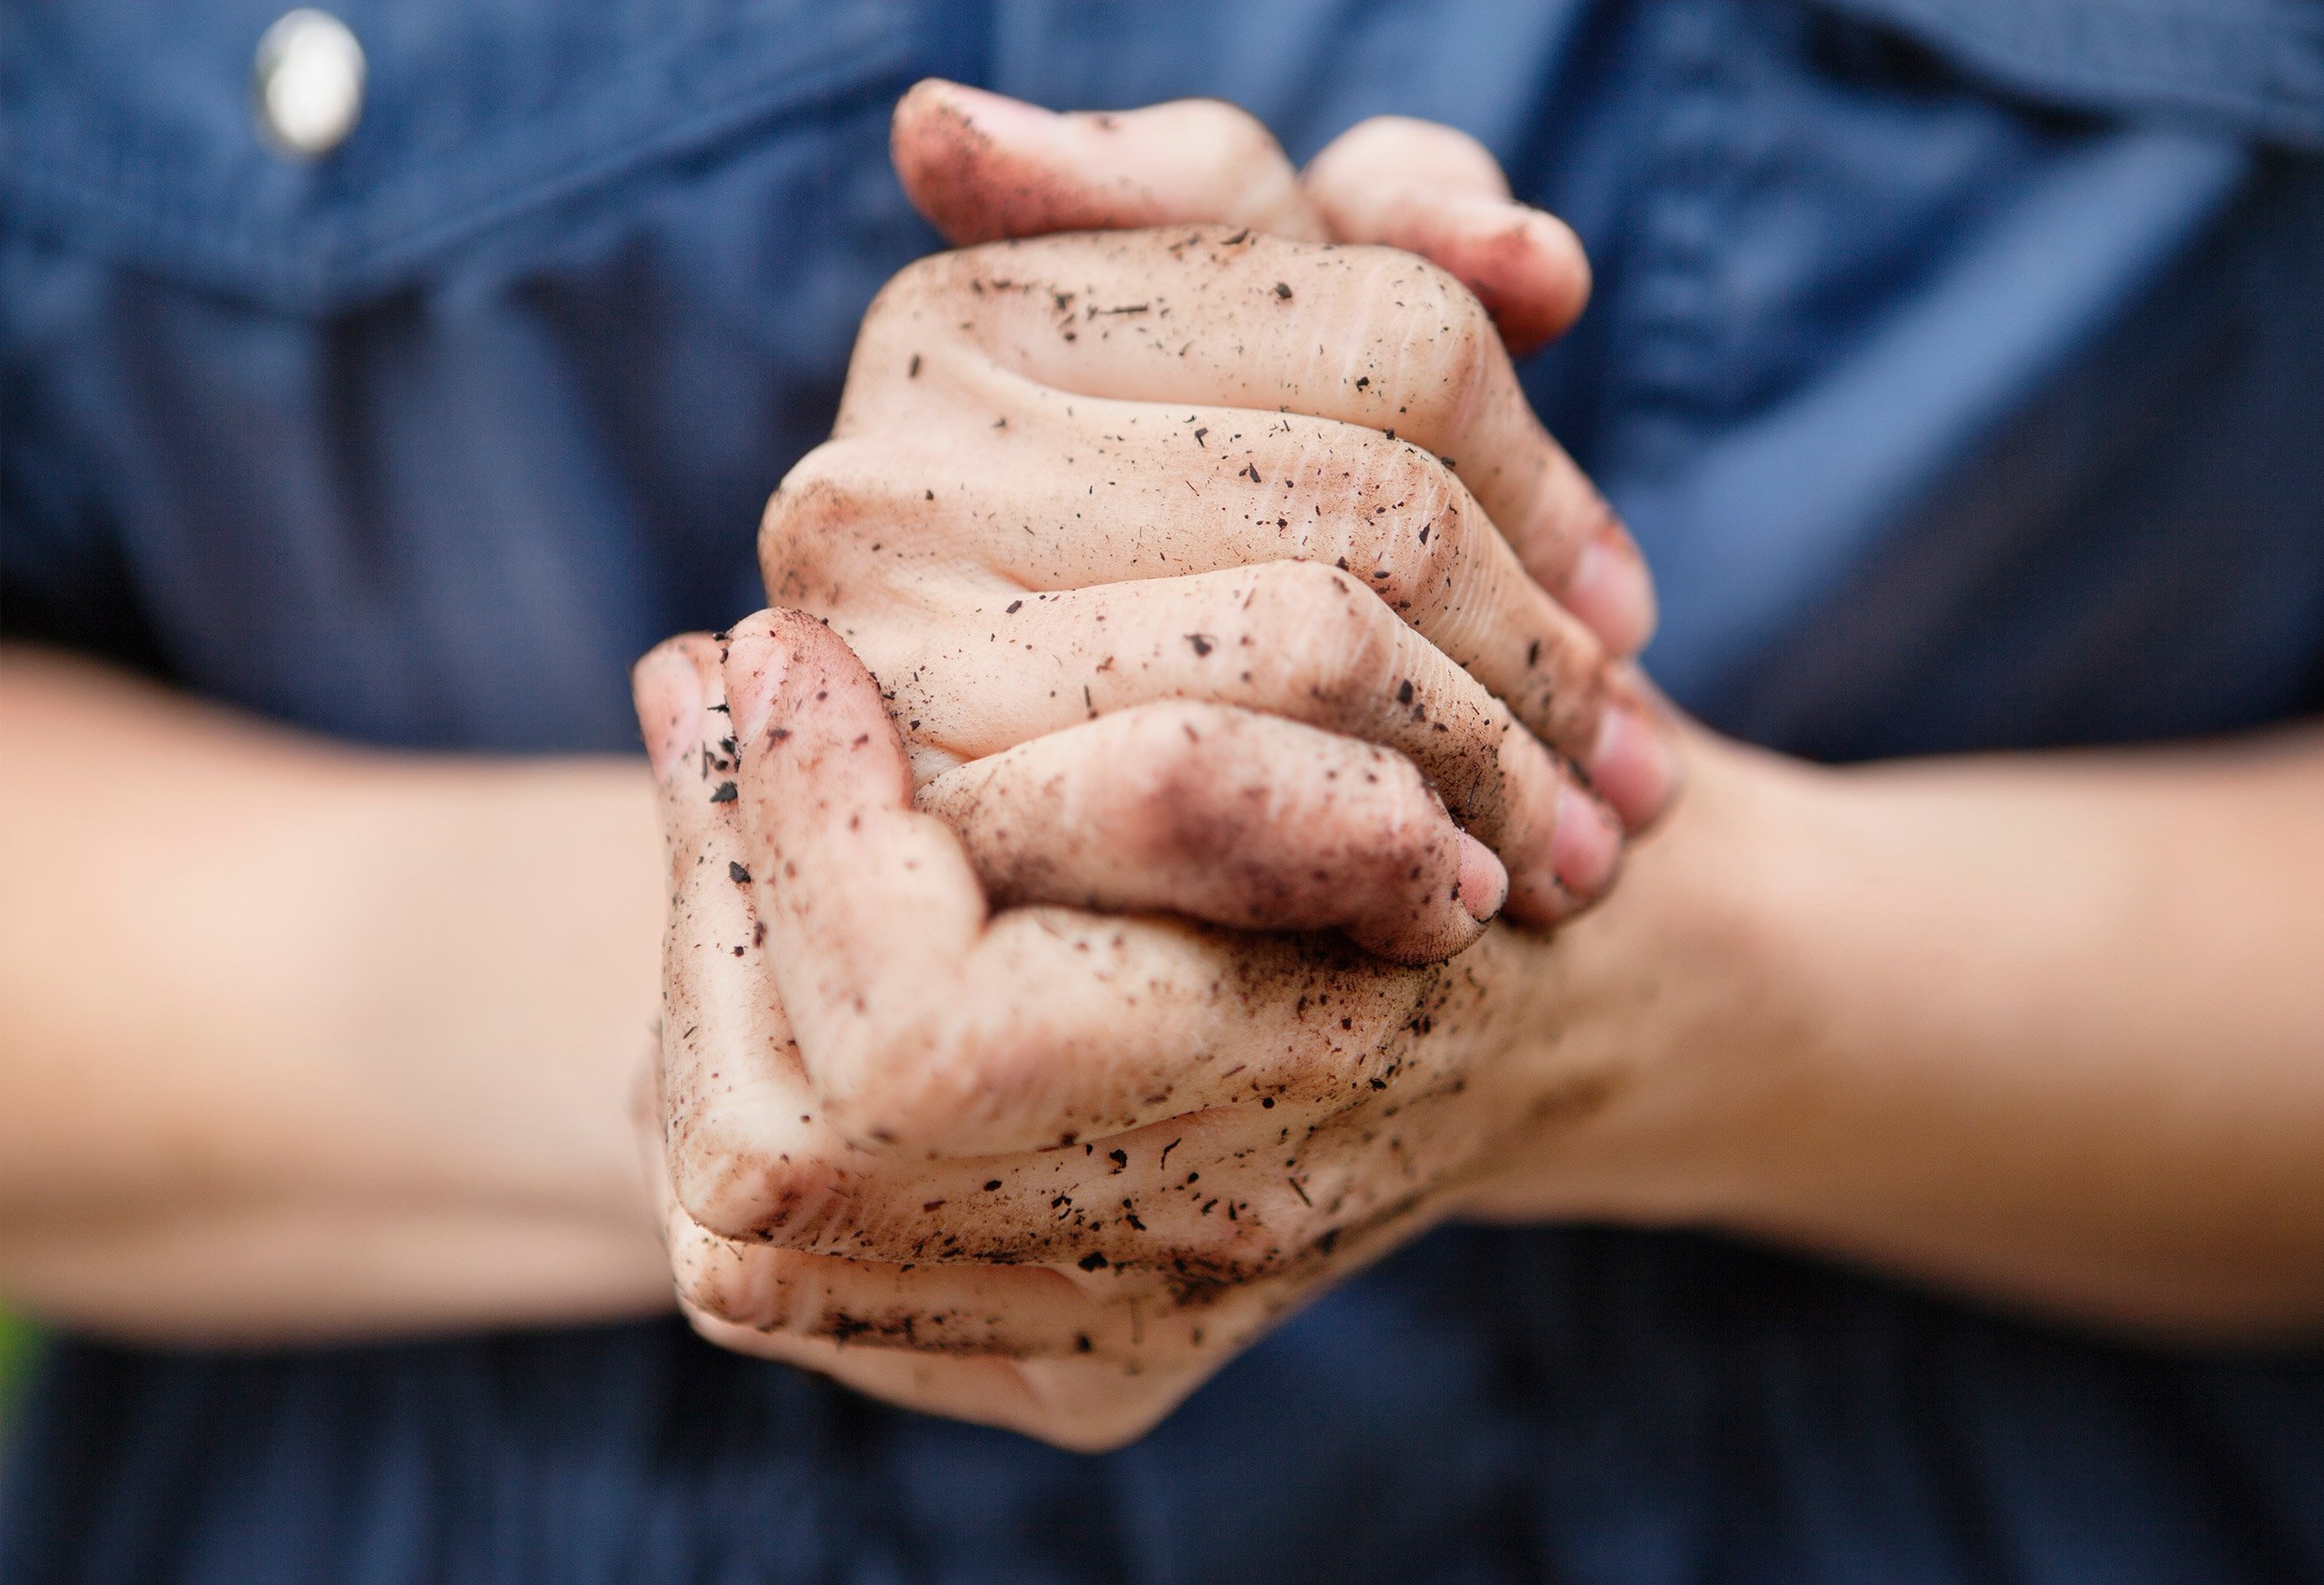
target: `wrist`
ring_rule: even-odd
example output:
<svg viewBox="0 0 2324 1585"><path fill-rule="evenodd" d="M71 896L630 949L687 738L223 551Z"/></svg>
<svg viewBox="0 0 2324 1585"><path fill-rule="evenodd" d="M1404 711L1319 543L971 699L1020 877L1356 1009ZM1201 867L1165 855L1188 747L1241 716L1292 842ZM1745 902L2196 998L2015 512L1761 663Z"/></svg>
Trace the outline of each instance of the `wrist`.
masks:
<svg viewBox="0 0 2324 1585"><path fill-rule="evenodd" d="M1800 1101L1803 1059L1816 1024L1811 967L1834 877L1847 864L1830 835L1843 815L1830 773L1689 728L1683 747L1687 788L1664 825L1635 845L1621 879L1604 904L1564 930L1543 956L1553 990L1543 1000L1554 1022L1535 1055L1548 1083L1572 1089L1579 1074L1601 1102L1579 1118L1569 1112L1513 1142L1508 1167L1474 1199L1475 1213L1504 1219L1591 1219L1662 1224L1733 1220L1751 1200L1769 1120Z"/></svg>

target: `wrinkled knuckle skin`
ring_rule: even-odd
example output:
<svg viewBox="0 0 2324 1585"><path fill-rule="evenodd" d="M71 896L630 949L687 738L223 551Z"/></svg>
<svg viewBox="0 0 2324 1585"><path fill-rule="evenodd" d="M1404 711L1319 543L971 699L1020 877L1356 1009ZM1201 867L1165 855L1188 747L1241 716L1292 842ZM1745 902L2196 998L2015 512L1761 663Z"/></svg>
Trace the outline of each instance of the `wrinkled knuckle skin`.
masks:
<svg viewBox="0 0 2324 1585"><path fill-rule="evenodd" d="M953 365L941 352L975 339L973 327L981 315L963 301L973 297L967 282L989 263L981 249L930 255L905 267L881 287L866 309L859 327L832 433L840 438L877 431L893 421L894 403L908 391L935 390L942 383L939 371Z"/></svg>
<svg viewBox="0 0 2324 1585"><path fill-rule="evenodd" d="M724 1237L755 1238L771 1220L795 1216L812 1192L803 1175L795 1176L786 1163L767 1159L762 1152L712 1124L689 1128L674 1135L668 1156L672 1185L678 1202L695 1223Z"/></svg>
<svg viewBox="0 0 2324 1585"><path fill-rule="evenodd" d="M1370 542L1363 549L1363 564L1389 576L1372 580L1379 597L1408 623L1420 623L1443 608L1455 594L1464 541L1461 530L1465 494L1448 469L1434 457L1401 443L1379 441L1370 459L1370 505L1361 509L1362 532Z"/></svg>
<svg viewBox="0 0 2324 1585"><path fill-rule="evenodd" d="M1392 114L1371 116L1353 125L1334 140L1335 144L1346 148L1379 149L1387 142L1398 140L1407 135L1415 124L1410 117Z"/></svg>
<svg viewBox="0 0 2324 1585"><path fill-rule="evenodd" d="M1260 584L1255 626L1281 635L1281 662L1288 686L1314 706L1327 724L1369 721L1378 714L1380 691L1389 686L1400 637L1397 617L1357 579L1338 569L1306 561L1269 566Z"/></svg>
<svg viewBox="0 0 2324 1585"><path fill-rule="evenodd" d="M1146 867L1172 867L1200 860L1215 853L1222 832L1215 810L1222 787L1241 765L1235 746L1244 737L1240 723L1222 709L1181 700L1137 712L1106 774L1115 792L1110 800L1108 840L1121 840Z"/></svg>
<svg viewBox="0 0 2324 1585"><path fill-rule="evenodd" d="M760 568L770 602L827 616L837 591L828 571L831 557L839 547L852 542L877 508L842 471L839 448L826 443L801 460L771 494L762 514L757 547Z"/></svg>
<svg viewBox="0 0 2324 1585"><path fill-rule="evenodd" d="M1494 368L1499 330L1472 292L1435 264L1414 264L1422 283L1397 288L1401 307L1389 309L1385 322L1393 327L1403 360L1396 397L1412 432L1445 436L1460 433L1477 415Z"/></svg>
<svg viewBox="0 0 2324 1585"><path fill-rule="evenodd" d="M827 1121L848 1143L868 1152L936 1154L938 1144L979 1114L966 1107L962 1080L980 1069L975 1042L947 1024L944 1015L930 1013L911 1017L870 1019L834 1054L833 1077L817 1084Z"/></svg>
<svg viewBox="0 0 2324 1585"><path fill-rule="evenodd" d="M1274 221L1297 195L1296 177L1272 131L1245 109L1224 101L1205 101L1215 107L1216 116L1210 129L1212 167L1231 178L1235 189L1225 199L1225 211L1241 218Z"/></svg>
<svg viewBox="0 0 2324 1585"><path fill-rule="evenodd" d="M1221 163L1230 170L1240 170L1254 162L1275 160L1281 153L1275 135L1263 122L1242 107L1226 99L1203 99L1189 107L1205 116L1205 124Z"/></svg>
<svg viewBox="0 0 2324 1585"><path fill-rule="evenodd" d="M715 1321L769 1330L786 1321L786 1288L773 1277L770 1262L752 1259L742 1251L696 1228L673 1237L670 1253L673 1284L678 1299L688 1311Z"/></svg>

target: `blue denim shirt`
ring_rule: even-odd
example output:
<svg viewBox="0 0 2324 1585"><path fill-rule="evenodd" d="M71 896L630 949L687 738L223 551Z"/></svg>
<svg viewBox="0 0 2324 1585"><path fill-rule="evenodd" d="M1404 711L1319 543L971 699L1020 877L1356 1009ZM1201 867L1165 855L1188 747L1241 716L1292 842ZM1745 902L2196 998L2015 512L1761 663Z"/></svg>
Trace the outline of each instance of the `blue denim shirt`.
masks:
<svg viewBox="0 0 2324 1585"><path fill-rule="evenodd" d="M857 315L886 274L934 245L887 169L887 111L911 79L938 72L1063 107L1216 93L1251 107L1300 158L1360 116L1392 110L1465 126L1587 242L1599 287L1582 327L1524 371L1540 411L1630 519L1657 567L1666 615L1649 662L1678 698L1730 732L1823 758L2147 739L2281 722L2324 706L2324 11L2307 0L1317 0L877 5L838 0L342 0L371 66L361 122L328 158L288 164L252 132L250 53L283 0L0 0L0 617L8 635L78 646L311 728L380 743L544 751L631 746L625 663L667 632L720 625L760 603L750 533L764 495L829 423ZM711 1351L674 1323L296 1353L160 1353L69 1342L52 1355L0 1500L0 1580L971 1580L2186 1581L2324 1579L2324 1358L2140 1349L2015 1320L1841 1268L1693 1234L1454 1228L1424 1240L1291 1321L1135 1448L1093 1459L886 1409L799 1374Z"/></svg>

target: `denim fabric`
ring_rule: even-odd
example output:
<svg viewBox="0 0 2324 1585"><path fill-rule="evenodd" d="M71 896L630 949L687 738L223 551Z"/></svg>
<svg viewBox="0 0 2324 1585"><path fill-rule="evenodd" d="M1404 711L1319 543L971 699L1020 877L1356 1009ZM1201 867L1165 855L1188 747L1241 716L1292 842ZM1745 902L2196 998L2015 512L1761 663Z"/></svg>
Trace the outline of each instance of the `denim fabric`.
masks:
<svg viewBox="0 0 2324 1585"><path fill-rule="evenodd" d="M248 61L276 6L243 0L0 0L0 619L8 635L77 646L312 728L377 743L543 751L630 747L625 663L667 632L721 625L759 603L750 533L765 493L828 425L857 315L887 273L933 245L886 168L886 113L905 85L934 71L1060 105L1117 106L1204 92L1248 104L1302 157L1358 117L1390 109L1466 126L1590 246L1598 292L1581 328L1524 370L1540 411L1630 519L1658 568L1666 618L1649 661L1677 697L1729 731L1821 758L2175 737L2295 718L2324 700L2324 9L2292 0L1467 0L864 5L841 0L345 0L372 65L364 116L345 148L308 167L281 163L252 134ZM1139 1446L1096 1460L891 1411L788 1370L718 1355L670 1324L283 1354L163 1353L69 1342L52 1354L0 1500L0 1580L1367 1580L1784 1581L2324 1580L2324 1358L2136 1349L2011 1320L1842 1269L1694 1235L1577 1228L1439 1233L1296 1317Z"/></svg>

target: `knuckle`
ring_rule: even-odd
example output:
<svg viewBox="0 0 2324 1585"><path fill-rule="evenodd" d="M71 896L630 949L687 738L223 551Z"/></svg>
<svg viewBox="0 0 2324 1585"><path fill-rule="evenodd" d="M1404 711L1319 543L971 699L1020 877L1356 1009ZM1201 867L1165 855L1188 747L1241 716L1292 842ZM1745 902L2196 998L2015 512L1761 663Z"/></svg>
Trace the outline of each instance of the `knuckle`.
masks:
<svg viewBox="0 0 2324 1585"><path fill-rule="evenodd" d="M1334 145L1370 152L1406 139L1416 127L1425 125L1410 117L1389 113L1367 117L1351 126L1334 141Z"/></svg>
<svg viewBox="0 0 2324 1585"><path fill-rule="evenodd" d="M1273 220L1296 197L1296 173L1272 131L1243 107L1222 100L1200 100L1189 106L1200 161L1227 183L1229 190L1222 194L1222 218Z"/></svg>
<svg viewBox="0 0 2324 1585"><path fill-rule="evenodd" d="M861 334L869 338L919 318L945 295L959 288L961 252L942 252L923 256L904 266L884 283L864 311Z"/></svg>
<svg viewBox="0 0 2324 1585"><path fill-rule="evenodd" d="M1467 493L1439 459L1416 447L1382 439L1368 442L1353 481L1354 549L1379 598L1409 622L1419 621L1446 605L1454 597L1466 540L1462 532Z"/></svg>
<svg viewBox="0 0 2324 1585"><path fill-rule="evenodd" d="M1350 846L1350 859L1370 876L1376 889L1405 889L1444 855L1449 817L1418 766L1401 754L1377 749L1367 767L1372 796L1360 812L1360 841Z"/></svg>
<svg viewBox="0 0 2324 1585"><path fill-rule="evenodd" d="M784 1184L771 1181L761 1154L735 1133L708 1121L675 1131L669 1153L670 1182L678 1203L693 1221L724 1237L752 1237L767 1217L770 1205L786 1197Z"/></svg>
<svg viewBox="0 0 2324 1585"><path fill-rule="evenodd" d="M1278 657L1287 688L1321 709L1329 721L1345 720L1352 709L1369 716L1381 691L1389 686L1400 646L1401 623L1359 579L1336 568L1301 562L1274 565L1260 583L1265 629L1282 636Z"/></svg>
<svg viewBox="0 0 2324 1585"><path fill-rule="evenodd" d="M1381 322L1388 327L1397 370L1393 388L1406 424L1415 432L1439 435L1458 432L1476 412L1493 371L1498 333L1481 302L1459 280L1437 265L1398 256L1403 268L1392 277L1391 305L1381 311Z"/></svg>
<svg viewBox="0 0 2324 1585"><path fill-rule="evenodd" d="M867 1016L833 1052L827 1077L819 1077L817 1088L828 1122L849 1143L870 1153L935 1152L937 1144L962 1123L965 1085L958 1081L975 1071L979 1056L972 1038L941 1013L926 1012L908 1016Z"/></svg>
<svg viewBox="0 0 2324 1585"><path fill-rule="evenodd" d="M750 1254L697 1227L677 1233L671 1239L669 1254L673 1287L685 1308L715 1321L759 1328L781 1324L781 1287Z"/></svg>
<svg viewBox="0 0 2324 1585"><path fill-rule="evenodd" d="M1348 813L1341 844L1337 844L1336 882L1342 904L1353 913L1377 913L1411 922L1443 892L1453 868L1448 826L1425 783L1404 757L1383 752L1373 768L1381 783L1360 811Z"/></svg>
<svg viewBox="0 0 2324 1585"><path fill-rule="evenodd" d="M1112 795L1105 816L1109 839L1120 839L1140 863L1171 865L1213 856L1250 830L1249 815L1234 818L1221 805L1236 803L1251 763L1246 744L1248 721L1232 710L1194 701L1170 701L1135 712L1106 774Z"/></svg>
<svg viewBox="0 0 2324 1585"><path fill-rule="evenodd" d="M760 567L770 602L819 612L830 604L834 592L825 575L830 556L838 546L851 542L875 509L853 477L843 444L830 441L814 450L788 473L766 502L756 542Z"/></svg>
<svg viewBox="0 0 2324 1585"><path fill-rule="evenodd" d="M1281 162L1285 157L1273 133L1245 107L1222 98L1198 98L1183 101L1176 107L1180 148L1197 156L1201 163L1223 172L1240 173L1255 162Z"/></svg>
<svg viewBox="0 0 2324 1585"><path fill-rule="evenodd" d="M1243 722L1233 708L1199 699L1161 700L1120 713L1120 739L1105 750L1111 758L1103 772L1110 778L1120 769L1126 781L1136 782L1139 798L1152 797L1151 782L1182 777L1190 769L1198 770L1216 764L1228 755L1223 739L1240 739Z"/></svg>

